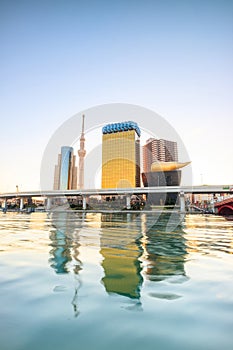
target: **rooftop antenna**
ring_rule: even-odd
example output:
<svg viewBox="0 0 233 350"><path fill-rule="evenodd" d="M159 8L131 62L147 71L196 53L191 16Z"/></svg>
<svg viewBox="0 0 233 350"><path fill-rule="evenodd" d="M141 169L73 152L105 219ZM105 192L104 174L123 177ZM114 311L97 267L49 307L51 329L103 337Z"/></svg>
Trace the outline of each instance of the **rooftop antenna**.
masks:
<svg viewBox="0 0 233 350"><path fill-rule="evenodd" d="M84 125L85 115L82 115L82 134L84 134Z"/></svg>

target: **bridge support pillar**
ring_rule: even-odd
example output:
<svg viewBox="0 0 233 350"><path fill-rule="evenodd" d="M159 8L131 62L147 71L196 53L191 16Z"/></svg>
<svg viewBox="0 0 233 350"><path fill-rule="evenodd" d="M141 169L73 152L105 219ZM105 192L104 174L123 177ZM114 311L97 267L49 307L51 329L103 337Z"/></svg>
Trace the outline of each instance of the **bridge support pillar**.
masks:
<svg viewBox="0 0 233 350"><path fill-rule="evenodd" d="M181 213L185 213L185 198L183 190L181 193L180 191L180 211Z"/></svg>
<svg viewBox="0 0 233 350"><path fill-rule="evenodd" d="M131 196L129 195L127 195L126 198L126 209L129 209L127 210L131 209L130 200L131 200Z"/></svg>
<svg viewBox="0 0 233 350"><path fill-rule="evenodd" d="M216 213L214 203L214 198L212 198L210 202L210 210L213 212L211 213Z"/></svg>
<svg viewBox="0 0 233 350"><path fill-rule="evenodd" d="M87 200L85 194L82 198L82 206L83 210L86 210L87 206Z"/></svg>
<svg viewBox="0 0 233 350"><path fill-rule="evenodd" d="M52 198L51 197L47 197L46 206L46 210L51 210L52 204Z"/></svg>
<svg viewBox="0 0 233 350"><path fill-rule="evenodd" d="M20 211L22 211L24 207L24 198L20 198Z"/></svg>
<svg viewBox="0 0 233 350"><path fill-rule="evenodd" d="M7 210L7 199L4 199L2 203L2 208L5 213Z"/></svg>

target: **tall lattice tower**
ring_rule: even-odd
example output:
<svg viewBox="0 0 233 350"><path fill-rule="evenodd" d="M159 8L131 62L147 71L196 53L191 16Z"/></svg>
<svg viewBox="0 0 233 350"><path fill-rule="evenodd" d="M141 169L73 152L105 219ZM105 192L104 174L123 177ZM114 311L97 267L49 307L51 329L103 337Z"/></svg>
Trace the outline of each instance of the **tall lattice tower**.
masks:
<svg viewBox="0 0 233 350"><path fill-rule="evenodd" d="M84 123L85 115L83 115L82 118L82 130L80 138L80 149L78 150L79 162L79 170L78 187L79 189L83 189L84 187L84 159L86 154L85 145L84 128Z"/></svg>

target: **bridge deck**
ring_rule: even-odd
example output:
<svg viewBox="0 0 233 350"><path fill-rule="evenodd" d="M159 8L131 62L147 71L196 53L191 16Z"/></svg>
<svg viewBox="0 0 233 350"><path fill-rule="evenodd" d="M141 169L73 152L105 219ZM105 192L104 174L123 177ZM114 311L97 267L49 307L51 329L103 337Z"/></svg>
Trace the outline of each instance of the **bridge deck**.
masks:
<svg viewBox="0 0 233 350"><path fill-rule="evenodd" d="M20 192L4 193L0 193L0 198L4 199L18 197L51 197L74 196L85 196L98 195L102 196L115 195L130 195L137 194L160 193L181 193L200 194L229 193L233 194L233 185L210 185L206 186L174 186L152 187L146 187L115 189L96 189L74 190L48 190Z"/></svg>

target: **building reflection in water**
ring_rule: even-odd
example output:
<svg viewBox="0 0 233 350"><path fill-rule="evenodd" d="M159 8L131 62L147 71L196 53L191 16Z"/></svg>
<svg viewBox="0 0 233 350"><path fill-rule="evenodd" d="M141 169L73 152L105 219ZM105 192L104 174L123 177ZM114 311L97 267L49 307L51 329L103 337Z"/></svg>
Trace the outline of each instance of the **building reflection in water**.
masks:
<svg viewBox="0 0 233 350"><path fill-rule="evenodd" d="M141 299L143 279L154 283L173 278L172 282L181 283L187 280L184 266L187 254L185 237L180 222L180 217L167 214L161 214L156 219L153 213L90 214L60 212L51 214L54 228L50 235L52 250L51 248L49 261L56 274L73 274L75 282L75 289L72 303L76 317L78 313L78 294L81 283L80 272L83 268L83 263L87 272L82 273L82 278L85 283L85 277L93 273L92 283L98 288L100 280L107 294L124 296L126 301L130 303L129 309L142 310ZM102 267L99 281L95 273L95 268L97 264ZM164 293L162 297L171 299L175 297ZM170 226L177 228L173 231L169 231ZM154 297L161 297L159 294L153 293ZM80 251L82 255L82 262L80 258ZM174 221L171 226L171 220Z"/></svg>
<svg viewBox="0 0 233 350"><path fill-rule="evenodd" d="M75 316L78 316L79 313L78 308L78 291L81 286L81 281L79 275L80 270L82 270L82 263L79 257L79 249L80 245L79 240L79 230L81 229L83 220L84 220L83 214L76 215L75 218L73 213L65 212L53 212L52 215L52 225L54 226L54 230L50 232L50 237L52 249L50 251L50 257L49 262L57 274L73 273L75 280L75 291L74 296L72 302L73 307Z"/></svg>
<svg viewBox="0 0 233 350"><path fill-rule="evenodd" d="M142 214L142 233L143 235L141 241L143 252L141 259L143 266L143 274L151 281L161 281L172 276L186 276L184 265L187 253L186 246L186 240L184 236L185 232L182 230L182 226L180 224L180 218L178 213L176 214L172 214L172 220L174 220L174 225L175 229L170 232L167 229L167 224L170 223L171 218L170 214L161 214L157 222L147 230L147 226L149 225L150 216ZM184 278L180 278L180 282L187 280ZM178 225L175 225L176 221Z"/></svg>
<svg viewBox="0 0 233 350"><path fill-rule="evenodd" d="M140 261L139 259L142 253L140 246L137 242L140 234L140 225L138 228L135 218L135 214L128 214L102 214L100 245L101 245L100 253L103 257L102 265L105 276L101 279L106 291L110 294L114 293L139 301L133 304L138 307L140 304L140 291L143 279L142 280Z"/></svg>

